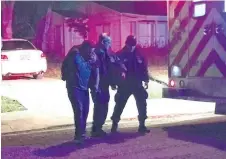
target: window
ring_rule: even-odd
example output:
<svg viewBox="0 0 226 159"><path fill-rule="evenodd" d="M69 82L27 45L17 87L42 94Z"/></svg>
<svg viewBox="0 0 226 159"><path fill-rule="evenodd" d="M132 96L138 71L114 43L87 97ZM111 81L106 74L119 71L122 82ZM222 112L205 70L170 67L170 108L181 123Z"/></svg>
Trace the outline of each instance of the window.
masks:
<svg viewBox="0 0 226 159"><path fill-rule="evenodd" d="M160 46L160 48L165 46L166 44L167 27L167 23L165 22L158 22L156 25L156 32L155 43L159 48Z"/></svg>
<svg viewBox="0 0 226 159"><path fill-rule="evenodd" d="M110 37L110 24L104 24L103 27L103 32L108 34Z"/></svg>
<svg viewBox="0 0 226 159"><path fill-rule="evenodd" d="M152 45L153 43L153 39L154 35L152 27L153 27L152 22L140 22L139 24L139 28L138 32L139 38L138 36L139 44L140 44L144 47L148 47Z"/></svg>
<svg viewBox="0 0 226 159"><path fill-rule="evenodd" d="M136 36L136 22L130 22L130 34Z"/></svg>
<svg viewBox="0 0 226 159"><path fill-rule="evenodd" d="M193 7L194 5L193 12L193 17L195 17L195 18L204 16L206 13L206 3L202 2L202 0L193 0L193 5L194 3Z"/></svg>
<svg viewBox="0 0 226 159"><path fill-rule="evenodd" d="M3 50L32 50L36 49L30 42L26 41L18 40L19 41L10 40L8 41L3 41L2 51Z"/></svg>

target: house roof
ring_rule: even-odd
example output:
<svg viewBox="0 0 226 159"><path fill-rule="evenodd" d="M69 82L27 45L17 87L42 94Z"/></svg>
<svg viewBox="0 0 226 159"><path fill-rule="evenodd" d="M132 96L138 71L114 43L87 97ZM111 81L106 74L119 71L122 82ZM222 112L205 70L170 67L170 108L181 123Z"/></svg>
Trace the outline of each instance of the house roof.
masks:
<svg viewBox="0 0 226 159"><path fill-rule="evenodd" d="M87 17L87 15L86 15L81 12L74 10L57 10L53 9L53 11L65 17L74 18Z"/></svg>
<svg viewBox="0 0 226 159"><path fill-rule="evenodd" d="M166 2L167 1L94 1L93 4L97 4L113 11L115 11L121 13L127 13L143 15L152 15L165 16L167 15ZM81 7L82 8L88 4L90 4L90 2L74 1L64 2L66 1L61 1L59 2L54 2L54 4L53 11L54 11L66 17L70 17L74 18L81 17L86 17L87 15L83 12L81 11Z"/></svg>
<svg viewBox="0 0 226 159"><path fill-rule="evenodd" d="M122 13L130 13L144 15L161 15L166 16L167 14L167 5L166 1L98 1L94 2L107 7Z"/></svg>

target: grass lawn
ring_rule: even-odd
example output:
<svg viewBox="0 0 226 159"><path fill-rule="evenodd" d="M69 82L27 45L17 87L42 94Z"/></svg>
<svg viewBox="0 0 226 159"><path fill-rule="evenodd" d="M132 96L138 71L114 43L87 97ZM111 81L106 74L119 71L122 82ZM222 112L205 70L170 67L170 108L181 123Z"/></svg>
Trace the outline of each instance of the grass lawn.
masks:
<svg viewBox="0 0 226 159"><path fill-rule="evenodd" d="M2 103L1 108L1 113L11 112L18 111L22 111L27 109L22 105L16 100L15 100L2 96L1 99L1 105Z"/></svg>
<svg viewBox="0 0 226 159"><path fill-rule="evenodd" d="M153 76L155 78L159 80L163 81L167 83L168 81L167 66L150 66L149 70L149 74ZM44 76L49 78L60 79L61 79L61 63L59 62L49 62L48 65L48 69ZM149 98L162 98L162 88L163 86L155 82L151 81L150 82L148 91L149 95Z"/></svg>

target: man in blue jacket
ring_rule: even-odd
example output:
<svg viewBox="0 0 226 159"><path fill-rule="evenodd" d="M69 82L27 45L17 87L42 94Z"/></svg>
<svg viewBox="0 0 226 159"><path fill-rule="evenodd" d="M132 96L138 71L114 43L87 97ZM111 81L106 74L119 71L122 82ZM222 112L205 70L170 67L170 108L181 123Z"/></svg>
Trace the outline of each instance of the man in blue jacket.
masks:
<svg viewBox="0 0 226 159"><path fill-rule="evenodd" d="M97 58L94 52L94 45L92 45L92 43L88 41L84 41L81 46L77 47L73 47L69 52L64 61L62 65L62 80L66 81L66 86L68 94L69 99L72 105L73 110L74 114L75 130L75 139L76 143L82 143L85 136L86 130L86 123L88 115L89 109L89 93L88 91L89 87L89 83L91 72L98 72L98 69ZM99 84L98 77L98 73L96 73L94 85L93 89L96 91L95 89L98 89L98 82Z"/></svg>
<svg viewBox="0 0 226 159"><path fill-rule="evenodd" d="M137 42L135 37L131 35L127 37L125 47L121 50L120 50L118 54L121 62L125 68L126 72L123 80L122 78L120 83L119 83L117 92L115 96L115 101L116 103L113 114L111 118L113 123L111 131L116 133L118 126L118 122L120 121L120 117L122 113L127 101L129 97L133 94L135 98L138 110L139 129L137 130L141 133L145 133L149 132L145 125L145 121L147 117L146 107L147 105L146 100L148 96L148 95L142 83L143 83L144 81L146 89L148 87L149 77L146 63L144 59L143 59L136 46Z"/></svg>

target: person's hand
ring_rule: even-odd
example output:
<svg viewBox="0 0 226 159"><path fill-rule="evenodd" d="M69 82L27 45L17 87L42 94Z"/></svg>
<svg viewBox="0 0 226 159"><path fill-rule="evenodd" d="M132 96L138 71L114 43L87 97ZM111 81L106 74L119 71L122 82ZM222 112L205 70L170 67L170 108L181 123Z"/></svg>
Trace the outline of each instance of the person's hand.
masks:
<svg viewBox="0 0 226 159"><path fill-rule="evenodd" d="M92 64L94 64L97 60L97 55L95 53L91 53L90 56L89 62Z"/></svg>
<svg viewBox="0 0 226 159"><path fill-rule="evenodd" d="M148 89L148 86L149 82L147 81L145 82L144 83L144 88L147 89Z"/></svg>
<svg viewBox="0 0 226 159"><path fill-rule="evenodd" d="M111 86L112 91L113 90L117 90L117 86L116 85L112 85L114 86Z"/></svg>
<svg viewBox="0 0 226 159"><path fill-rule="evenodd" d="M96 93L99 93L100 91L99 87L100 86L96 85L94 87Z"/></svg>
<svg viewBox="0 0 226 159"><path fill-rule="evenodd" d="M124 80L126 77L126 73L124 72L123 71L121 75Z"/></svg>

